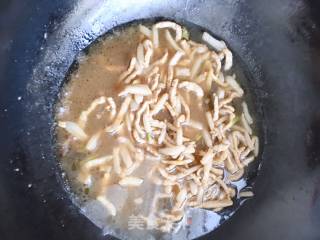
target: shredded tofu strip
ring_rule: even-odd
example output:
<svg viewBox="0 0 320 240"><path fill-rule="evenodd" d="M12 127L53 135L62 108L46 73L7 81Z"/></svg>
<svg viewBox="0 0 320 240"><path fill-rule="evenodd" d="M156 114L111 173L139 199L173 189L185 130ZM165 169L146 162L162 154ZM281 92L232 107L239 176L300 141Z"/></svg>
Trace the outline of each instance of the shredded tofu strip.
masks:
<svg viewBox="0 0 320 240"><path fill-rule="evenodd" d="M143 179L135 177L128 177L121 179L119 182L120 185L126 187L135 187L139 186L143 183Z"/></svg>
<svg viewBox="0 0 320 240"><path fill-rule="evenodd" d="M106 97L102 96L94 100L90 105L88 109L82 112L79 118L78 123L79 126L84 129L88 120L88 115L89 117L90 113L94 111L97 106L102 104L106 103Z"/></svg>
<svg viewBox="0 0 320 240"><path fill-rule="evenodd" d="M152 31L146 27L142 25L139 25L139 29L141 33L143 33L146 37L151 38L152 36Z"/></svg>
<svg viewBox="0 0 320 240"><path fill-rule="evenodd" d="M104 197L102 196L98 196L97 199L108 211L111 214L109 215L116 216L117 211L116 210L115 206L108 200Z"/></svg>
<svg viewBox="0 0 320 240"><path fill-rule="evenodd" d="M135 85L130 85L125 87L125 88L121 93L120 91L119 96L125 96L129 94L132 94L144 96L148 96L152 94L152 93L150 89L147 85L139 84L133 84Z"/></svg>
<svg viewBox="0 0 320 240"><path fill-rule="evenodd" d="M186 91L191 91L195 93L197 97L202 97L204 96L204 92L202 88L197 84L193 82L183 81L185 82L183 82L179 84L179 88L182 88L188 90Z"/></svg>
<svg viewBox="0 0 320 240"><path fill-rule="evenodd" d="M101 133L102 132L97 132L99 133L94 134L89 140L86 145L86 150L91 151L91 152L97 149L99 144L99 140Z"/></svg>
<svg viewBox="0 0 320 240"><path fill-rule="evenodd" d="M174 30L175 30L176 34L175 39L175 41L178 41L182 39L182 30L181 26L173 22L165 21L164 22L160 22L155 24L154 27L159 29L164 28L170 28Z"/></svg>
<svg viewBox="0 0 320 240"><path fill-rule="evenodd" d="M98 166L103 165L112 160L113 158L113 156L112 155L108 155L106 156L94 159L91 159L84 162L86 163L83 163L82 167L87 170L91 170L90 169Z"/></svg>
<svg viewBox="0 0 320 240"><path fill-rule="evenodd" d="M209 45L217 51L219 52L223 50L225 47L226 49L226 45L224 41L218 40L206 32L204 32L202 36L202 40L209 44Z"/></svg>
<svg viewBox="0 0 320 240"><path fill-rule="evenodd" d="M118 113L112 125L108 126L105 130L106 132L110 132L112 133L118 131L121 126L122 122L127 111L132 100L131 95L127 96L122 104Z"/></svg>
<svg viewBox="0 0 320 240"><path fill-rule="evenodd" d="M74 137L82 141L87 139L88 137L86 133L84 131L78 124L74 122L67 121L65 122L59 122L58 125L59 127L63 128L70 134Z"/></svg>

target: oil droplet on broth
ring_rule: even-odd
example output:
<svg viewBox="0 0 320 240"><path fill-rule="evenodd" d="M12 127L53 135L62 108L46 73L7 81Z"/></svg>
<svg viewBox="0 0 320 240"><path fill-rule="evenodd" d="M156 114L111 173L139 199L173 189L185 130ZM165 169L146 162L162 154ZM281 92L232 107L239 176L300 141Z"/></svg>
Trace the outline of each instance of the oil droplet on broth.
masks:
<svg viewBox="0 0 320 240"><path fill-rule="evenodd" d="M104 234L109 234L122 239L193 239L211 231L220 225L225 217L232 214L234 209L221 214L209 210L188 208L183 219L178 223L182 225L178 232L170 233L163 233L146 225L139 220L140 215L147 216L155 206L152 201L158 191L158 187L150 182L145 180L139 188L125 188L115 184L108 188L105 194L110 202L117 208L117 214L114 218L110 213L101 203L94 199L99 189L85 185L81 185L77 180L80 161L93 156L87 151L82 150L84 146L76 142L70 141L70 138L63 129L57 128L57 142L62 153L61 162L62 167L67 174L72 191L75 192L75 203L81 208L81 212L95 224L102 229ZM127 69L129 60L135 53L137 45L140 39L137 25L133 24L105 36L94 43L80 55L71 69L68 81L63 88L60 100L57 105L57 121L74 121L93 100L99 96L116 97L119 87L116 83L121 73ZM86 127L86 133L91 136L99 130L106 127L105 119L107 112L100 106L96 109L96 114L91 114L87 122L91 122ZM104 136L100 142L100 146L94 156L101 156L112 153L113 148L118 144L114 136ZM154 165L154 160L145 160L143 165L134 172L136 177L144 177L146 173L150 172ZM242 179L235 183L238 192L248 184ZM137 204L134 200L142 197L143 204ZM199 31L192 25L189 29L191 33ZM197 107L193 106L192 112L197 113ZM198 121L206 121L200 117ZM96 178L103 177L96 174ZM115 102L119 106L120 102ZM201 116L201 114L194 115Z"/></svg>

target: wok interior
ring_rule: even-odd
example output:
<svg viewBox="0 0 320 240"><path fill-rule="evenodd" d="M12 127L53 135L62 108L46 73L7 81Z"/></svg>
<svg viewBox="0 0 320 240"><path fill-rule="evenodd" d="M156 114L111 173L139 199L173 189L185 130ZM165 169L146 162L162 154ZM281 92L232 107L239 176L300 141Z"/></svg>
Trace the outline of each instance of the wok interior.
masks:
<svg viewBox="0 0 320 240"><path fill-rule="evenodd" d="M158 22L155 26L166 25L159 29L160 48L156 48L149 29L142 25L137 25L142 21L138 21L114 31L104 39L100 40L87 51L88 56L82 55L78 58L78 67L71 75L71 80L65 88L61 95L62 101L58 107L58 113L59 126L63 128L58 135L58 140L62 145L63 159L62 164L71 179L72 185L79 187L79 182L85 186L80 186L81 194L91 192L84 198L97 199L114 215L118 212L115 206L108 199L114 199L117 194L122 195L121 191L107 191L107 198L105 198L105 190L112 185L109 174L114 179L118 179L117 175L122 176L119 183L122 187L139 186L146 177L145 172L158 172L169 179L163 179L168 182L163 184L149 173L150 181L157 185L163 185L165 192L161 191L156 186L156 199L162 194L162 198L169 197L171 192L176 196L170 201L176 201L174 208L157 220L160 221L159 230L172 232L172 224L177 222L181 223L184 218L183 207L188 206L215 209L219 214L200 211L200 215L223 215L222 209L233 204L230 198L237 198L234 208L246 197L251 196L252 192L238 192L246 186L245 178L239 180L244 173L243 167L251 162L258 153L258 149L254 150L254 146L258 147L255 137L251 139L248 135L253 133L249 126L253 121L248 112L248 108L245 102L235 100L237 111L231 106L219 107L219 102L226 105L235 98L243 97L243 90L235 80L235 76L227 75L223 77L222 72L228 70L232 65L228 59L224 60L224 66L220 61L216 52L208 49L206 45L193 42L189 45L188 41L180 36L179 47L171 35L179 35L174 32L169 33L167 25L174 29L178 26L182 34L181 26L169 21ZM190 179L193 172L197 171L197 175L204 171L203 180L206 187L201 191L210 199L209 193L215 188L212 201L200 204L198 193L197 185L188 183L177 184L177 191L172 192L176 179L175 175L179 173ZM141 200L148 206L150 200L141 198L133 191L135 198L131 196L131 203L126 203L127 208L118 214L117 224L124 228L128 227L127 222L133 209L138 212L133 200ZM233 138L237 139L237 135L245 146L239 146L244 155L240 160L227 159L227 153L219 153L228 147ZM162 166L155 163L151 164L143 163L147 168L140 169L141 178L129 176L139 167L144 159L156 159L162 156L166 157L162 160ZM220 127L227 129L236 128L235 132L231 132L229 139L221 136L214 140L217 133L212 132L215 127L223 123ZM96 146L103 133L100 126L104 125L106 116L110 125L106 127L105 131L111 133L111 137L105 138L99 151ZM195 39L203 34L204 30L194 25L188 25L189 29L183 29L189 34L190 30L191 39ZM134 70L137 61L140 65L142 61L149 61L144 63L145 70L138 74L142 75L141 81ZM110 165L110 161L121 157L127 168L122 170L114 163ZM216 167L206 169L207 163L214 155L216 151ZM146 46L144 60L139 59L139 46ZM231 180L236 190L227 187L222 178ZM147 180L145 180L142 189L154 192L155 188L150 188ZM178 99L185 112L179 117L181 106L177 108L174 104ZM90 178L92 174L98 174L93 178L99 184L93 188ZM128 56L134 55L137 50L137 56L131 59L128 70L124 70L128 64ZM213 57L213 70L208 63L210 50ZM126 130L118 133L121 121L125 122ZM133 114L132 121L125 114L130 108ZM134 155L146 150L147 155L143 155L135 159ZM235 57L236 73L242 70ZM153 51L155 47L156 52L148 56L152 59L146 60L149 49ZM225 44L221 49L217 49L223 59ZM240 72L241 85L246 84L246 80ZM204 169L194 164L201 159ZM215 227L221 217L217 217L215 223L211 222L211 227ZM213 177L205 176L207 170L212 171ZM134 131L143 132L147 131L138 138ZM92 221L96 223L97 216L88 216ZM92 111L98 119L88 118ZM195 229L192 236L199 236L199 230ZM190 200L186 202L183 196L184 191ZM74 140L87 141L86 146ZM195 155L189 154L195 151L195 145L199 151ZM166 114L163 110L167 103L169 107ZM223 172L223 166L227 167L227 176ZM79 116L78 124L71 121ZM142 129L137 127L140 123L140 118L143 123ZM246 159L244 158L252 151L253 155ZM167 137L161 133L161 128L164 133L170 133ZM250 93L246 93L246 99L250 99ZM96 93L108 96L97 97ZM251 147L245 148L248 140ZM97 224L104 227L107 222ZM87 136L88 131L92 133L92 137ZM136 144L143 145L138 148L134 148ZM105 104L107 105L104 111L101 107ZM217 141L212 149L212 141ZM202 61L199 65L193 63L193 62ZM151 90L155 93L150 99ZM197 101L190 100L194 95ZM170 79L170 70L174 72ZM150 102L154 101L153 105L147 106ZM183 136L183 127L187 135ZM219 184L222 190L219 196ZM215 109L215 113L211 112L210 108ZM154 130L148 130L146 124L150 125L149 128ZM220 116L217 109L221 107ZM189 166L183 170L182 165ZM182 135L179 138L179 127ZM153 120L152 114L158 118ZM246 138L241 132L248 134ZM231 151L229 157L234 158ZM65 134L66 129L71 135ZM188 171L191 173L186 174L182 171ZM106 93L100 90L106 88ZM150 222L150 216L145 218ZM83 147L87 148L84 154ZM174 140L169 140L172 135ZM182 145L185 140L187 145ZM98 172L100 167L103 172ZM142 100L136 100L140 96ZM206 154L206 148L210 149ZM130 205L131 211L127 211ZM134 116L136 110L138 115ZM144 118L149 119L147 123ZM157 141L155 145L153 138ZM236 126L239 120L240 125ZM218 200L213 200L216 196ZM176 231L180 230L176 226ZM75 179L78 183L74 184ZM161 127L163 123L165 128ZM147 110L144 114L140 114ZM129 141L133 141L134 145ZM188 155L187 151L191 151ZM205 220L202 224L206 224Z"/></svg>
<svg viewBox="0 0 320 240"><path fill-rule="evenodd" d="M311 1L275 1L267 2L257 0L244 3L240 1L228 1L222 4L217 1L188 1L187 5L179 1L172 1L169 9L168 1L144 2L135 4L129 11L125 11L125 1L120 4L116 1L101 2L81 1L75 5L65 2L58 4L38 3L21 13L12 27L19 31L19 37L9 34L15 41L10 43L6 55L11 61L5 68L8 81L7 90L1 97L8 108L2 115L7 118L4 131L8 137L5 149L9 149L11 161L2 161L5 190L16 190L9 195L10 205L7 210L20 218L9 218L3 223L9 236L29 237L40 236L45 237L50 233L61 238L67 236L71 239L101 238L101 233L70 203L68 195L61 190L60 177L55 178L55 173L59 172L52 147L50 127L53 123L52 106L65 75L76 54L103 33L119 24L139 18L148 18L161 15L176 19L186 19L205 27L225 39L241 57L250 74L253 78L248 77L250 91L255 97L253 103L258 106L249 108L257 110L259 125L269 129L258 136L266 135L268 141L261 157L265 160L260 175L257 179L256 197L235 214L229 222L209 235L219 238L232 239L235 234L240 239L260 237L266 239L280 235L295 238L299 236L318 237L318 225L317 206L311 199L315 191L318 173L316 140L319 80L318 56L319 50L318 42L319 30L317 8ZM26 190L26 183L33 183L31 190ZM6 171L18 167L20 172ZM29 21L31 14L38 16ZM44 30L49 38L43 39ZM22 101L17 101L17 96L22 96ZM8 17L11 11L2 13ZM20 200L23 195L26 202ZM22 24L18 19L25 19ZM41 228L28 227L36 225ZM40 17L39 8L43 11ZM31 74L30 80L25 78ZM231 228L234 235L230 236ZM35 210L30 212L30 207Z"/></svg>

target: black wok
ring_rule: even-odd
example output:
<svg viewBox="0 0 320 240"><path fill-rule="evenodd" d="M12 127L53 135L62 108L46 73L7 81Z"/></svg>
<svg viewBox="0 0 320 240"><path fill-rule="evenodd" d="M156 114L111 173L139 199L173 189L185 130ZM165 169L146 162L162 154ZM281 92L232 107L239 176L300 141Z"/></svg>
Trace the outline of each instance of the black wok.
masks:
<svg viewBox="0 0 320 240"><path fill-rule="evenodd" d="M263 139L262 165L254 186L255 197L246 203L227 221L217 229L205 235L200 239L311 239L320 239L320 50L320 4L316 1L288 0L208 1L171 1L167 0L141 1L101 1L97 0L59 1L13 0L0 2L0 121L1 125L0 146L1 151L0 172L0 239L109 239L83 215L71 201L68 193L64 188L53 145L53 105L66 74L76 55L98 37L117 25L143 18L165 17L182 22L187 21L204 27L227 41L240 58L249 76L248 90L252 92ZM250 178L255 178L256 170Z"/></svg>

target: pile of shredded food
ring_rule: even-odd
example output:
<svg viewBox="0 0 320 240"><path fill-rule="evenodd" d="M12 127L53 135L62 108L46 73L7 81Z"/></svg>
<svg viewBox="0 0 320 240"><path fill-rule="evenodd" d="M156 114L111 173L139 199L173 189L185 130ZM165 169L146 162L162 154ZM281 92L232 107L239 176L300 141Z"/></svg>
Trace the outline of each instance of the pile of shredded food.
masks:
<svg viewBox="0 0 320 240"><path fill-rule="evenodd" d="M203 33L202 39L206 44L191 41L185 28L173 22L165 21L156 23L150 28L140 25L139 30L141 35L135 56L128 60L128 68L119 77L117 99L107 96L102 96L94 100L80 115L78 121L59 121L58 126L64 129L73 140L80 142L93 157L81 161L77 180L82 183L97 189L95 198L102 203L112 216L117 216L118 210L105 193L112 181L124 188L137 189L147 180L158 187L158 193L152 204L157 205L157 201L167 199L171 204L171 208L151 213L152 219L148 216L142 216L147 225L151 222L158 230L171 231L175 223L182 219L188 207L209 209L213 211L218 211L234 204L232 199L238 194L230 183L239 179L243 176L245 168L257 157L259 149L258 137L253 135L252 125L253 121L246 103L243 99L244 91L236 80L236 76L230 73L233 63L232 53L224 42L216 39L206 32ZM104 105L109 115L104 129L91 136L86 133L89 116L99 105ZM111 136L119 143L108 155L96 156L100 140L105 135ZM152 168L143 176L134 174L147 161L152 161ZM146 199L142 196L134 201L141 205ZM252 196L252 192L240 192L244 197ZM94 177L98 173L100 178Z"/></svg>

